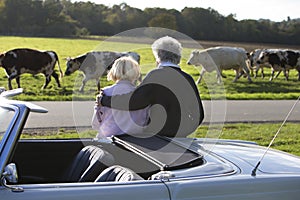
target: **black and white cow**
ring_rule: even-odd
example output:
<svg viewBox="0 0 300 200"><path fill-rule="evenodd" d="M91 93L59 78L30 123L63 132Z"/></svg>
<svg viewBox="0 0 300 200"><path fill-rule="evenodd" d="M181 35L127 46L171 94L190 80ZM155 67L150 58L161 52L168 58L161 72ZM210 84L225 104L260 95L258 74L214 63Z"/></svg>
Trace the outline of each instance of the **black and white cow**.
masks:
<svg viewBox="0 0 300 200"><path fill-rule="evenodd" d="M258 74L258 71L261 70L261 75L263 79L265 76L264 71L264 67L266 67L271 68L270 64L266 63L261 64L257 63L259 57L262 52L266 51L266 49L255 49L248 53L248 57L250 62L250 69L252 73L254 70L254 78L256 78Z"/></svg>
<svg viewBox="0 0 300 200"><path fill-rule="evenodd" d="M232 69L236 72L236 76L233 82L237 81L244 72L247 77L249 82L253 82L252 81L249 74L249 62L248 58L247 53L244 48L230 47L221 46L219 47L213 47L202 50L194 50L191 54L189 60L187 61L187 65L202 66L199 78L196 82L198 84L200 83L203 76L206 71L208 72L217 71L217 82L220 83L221 81L221 76L224 77L222 74L222 70L227 70Z"/></svg>
<svg viewBox="0 0 300 200"><path fill-rule="evenodd" d="M123 56L130 56L134 59L139 63L140 61L140 55L134 52L126 52L120 53L122 52L102 51L92 51L94 52L89 52L85 54L78 56L74 58L68 58L66 63L67 67L66 72L65 70L65 75L69 75L73 73L78 70L83 72L84 77L82 81L82 84L80 88L80 92L84 91L85 84L86 84L88 80L95 79L97 86L99 92L100 90L100 77L101 77L107 73L107 72L112 66L115 60Z"/></svg>
<svg viewBox="0 0 300 200"><path fill-rule="evenodd" d="M275 77L276 79L282 70L287 81L289 77L289 70L294 69L298 70L298 80L300 80L300 65L298 61L300 53L298 51L282 49L267 49L263 51L262 51L256 61L257 64L268 64L270 65L272 70L270 80L271 81L273 80L275 71L279 71Z"/></svg>
<svg viewBox="0 0 300 200"><path fill-rule="evenodd" d="M41 51L33 49L23 48L16 48L18 49L13 49L1 54L0 55L0 65L5 69L8 79L8 89L12 89L11 81L15 78L18 86L20 89L20 75L24 73L29 73L34 75L39 73L43 73L46 78L44 86L43 84L43 89L47 87L47 86L51 80L51 76L53 76L57 83L58 87L60 87L59 75L55 71L55 66L57 61L60 73L60 76L62 76L62 71L59 64L59 60L56 52L52 51Z"/></svg>
<svg viewBox="0 0 300 200"><path fill-rule="evenodd" d="M298 81L300 81L300 53L299 51L291 50L285 50L284 53L285 65L287 76L287 80L289 77L289 70L292 69L296 69L298 72Z"/></svg>

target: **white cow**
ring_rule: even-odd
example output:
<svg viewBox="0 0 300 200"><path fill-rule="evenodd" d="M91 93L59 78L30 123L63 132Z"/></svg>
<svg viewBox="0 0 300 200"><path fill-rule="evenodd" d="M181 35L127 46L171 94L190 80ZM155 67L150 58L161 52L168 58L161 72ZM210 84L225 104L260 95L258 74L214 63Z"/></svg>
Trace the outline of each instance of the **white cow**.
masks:
<svg viewBox="0 0 300 200"><path fill-rule="evenodd" d="M67 67L65 73L65 75L69 75L73 73L78 70L83 72L84 78L82 81L82 84L80 88L80 92L84 92L84 87L87 81L91 79L95 79L97 86L99 92L100 90L100 77L107 73L107 72L112 66L115 60L123 56L130 56L134 59L139 63L140 61L140 55L134 52L122 52L100 51L95 51L93 52L89 52L83 55L78 56L75 58L68 58L66 63Z"/></svg>
<svg viewBox="0 0 300 200"><path fill-rule="evenodd" d="M225 78L222 74L222 70L226 70L231 69L235 70L236 76L233 82L236 82L244 72L247 76L249 82L252 82L251 78L249 74L249 62L246 50L242 48L232 47L225 47L222 46L218 47L214 47L202 50L193 50L187 63L187 64L192 65L198 66L202 66L202 70L201 70L199 79L195 82L198 84L200 83L203 76L206 71L209 72L216 70L217 74L217 80L219 84L221 81L221 76Z"/></svg>

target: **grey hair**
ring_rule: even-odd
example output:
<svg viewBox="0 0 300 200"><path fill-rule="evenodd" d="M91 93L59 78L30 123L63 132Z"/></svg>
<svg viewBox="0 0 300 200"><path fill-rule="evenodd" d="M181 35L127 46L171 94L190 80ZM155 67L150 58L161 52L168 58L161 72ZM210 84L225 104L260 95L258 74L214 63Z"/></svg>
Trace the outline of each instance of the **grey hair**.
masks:
<svg viewBox="0 0 300 200"><path fill-rule="evenodd" d="M162 62L162 61L174 63L174 64L178 64L180 63L182 47L180 43L175 39L171 37L167 36L166 36L156 40L152 45L152 49L153 55L154 55L157 62Z"/></svg>

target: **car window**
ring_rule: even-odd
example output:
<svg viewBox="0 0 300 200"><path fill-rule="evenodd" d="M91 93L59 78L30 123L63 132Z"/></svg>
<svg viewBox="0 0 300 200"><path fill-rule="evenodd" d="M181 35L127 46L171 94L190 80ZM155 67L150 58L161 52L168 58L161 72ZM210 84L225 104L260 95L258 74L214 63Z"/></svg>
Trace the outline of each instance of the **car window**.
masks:
<svg viewBox="0 0 300 200"><path fill-rule="evenodd" d="M12 110L7 109L2 107L0 107L0 144L1 142L3 137L7 129L8 129L14 115L14 111Z"/></svg>
<svg viewBox="0 0 300 200"><path fill-rule="evenodd" d="M97 132L90 127L83 126L75 124L75 126L65 126L64 121L62 121L58 123L52 123L48 113L30 113L27 121L21 135L21 139L39 140L42 139L67 139L90 138L95 138L97 134ZM45 122L46 123L42 124L37 123L37 118L41 121Z"/></svg>

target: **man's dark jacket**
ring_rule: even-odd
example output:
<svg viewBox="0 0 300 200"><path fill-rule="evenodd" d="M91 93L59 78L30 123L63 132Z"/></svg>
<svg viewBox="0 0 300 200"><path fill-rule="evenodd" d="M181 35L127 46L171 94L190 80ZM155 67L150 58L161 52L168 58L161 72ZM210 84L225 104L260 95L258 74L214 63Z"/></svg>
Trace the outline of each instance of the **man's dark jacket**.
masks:
<svg viewBox="0 0 300 200"><path fill-rule="evenodd" d="M198 90L192 77L188 74L184 72L178 67L174 67L164 66L153 70L148 73L140 85L131 93L121 95L109 96L103 96L101 102L102 106L107 106L115 109L126 110L137 110L150 106L150 118L149 123L145 129L145 133L155 134L171 137L185 137L196 130L196 128L200 125L204 118L204 112L202 102L200 98Z"/></svg>

